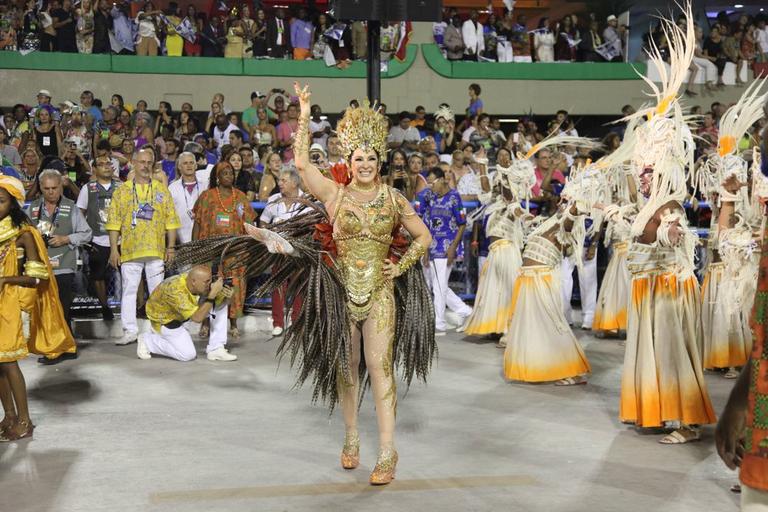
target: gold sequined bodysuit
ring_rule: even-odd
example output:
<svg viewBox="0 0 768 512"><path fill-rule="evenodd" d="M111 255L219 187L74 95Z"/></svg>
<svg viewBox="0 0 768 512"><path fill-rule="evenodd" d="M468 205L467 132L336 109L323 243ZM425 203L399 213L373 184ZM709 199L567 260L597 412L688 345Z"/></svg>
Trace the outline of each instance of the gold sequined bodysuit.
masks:
<svg viewBox="0 0 768 512"><path fill-rule="evenodd" d="M385 292L385 296L392 296L392 281L385 279L383 272L383 262L387 258L393 238L392 233L398 220L399 212L396 196L388 186L381 186L377 195L371 202L359 202L340 188L336 205L333 236L336 243L338 257L337 262L347 291L350 316L353 321L362 321L366 319L380 292Z"/></svg>

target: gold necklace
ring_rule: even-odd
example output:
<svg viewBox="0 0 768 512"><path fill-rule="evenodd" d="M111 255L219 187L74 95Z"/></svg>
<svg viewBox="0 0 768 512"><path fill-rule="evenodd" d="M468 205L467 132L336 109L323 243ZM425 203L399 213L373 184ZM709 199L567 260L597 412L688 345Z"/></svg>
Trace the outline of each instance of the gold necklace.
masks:
<svg viewBox="0 0 768 512"><path fill-rule="evenodd" d="M370 192L376 189L378 185L376 182L372 182L369 186L361 186L355 179L349 183L349 187L353 190L365 193Z"/></svg>

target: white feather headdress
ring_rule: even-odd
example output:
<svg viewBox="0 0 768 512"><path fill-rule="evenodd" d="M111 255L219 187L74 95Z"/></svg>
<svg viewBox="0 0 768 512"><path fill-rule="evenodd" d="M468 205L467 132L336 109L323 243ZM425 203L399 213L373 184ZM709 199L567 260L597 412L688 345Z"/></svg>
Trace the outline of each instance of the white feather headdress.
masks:
<svg viewBox="0 0 768 512"><path fill-rule="evenodd" d="M645 116L648 121L637 128L637 142L633 150L632 164L637 175L649 168L654 170L650 196L633 223L632 236L639 236L659 208L671 201L683 202L687 196L690 174L694 168L694 139L678 100L678 92L686 77L694 55L695 35L691 4L687 3L684 11L685 25L682 29L670 20L661 18L662 29L669 43L670 67L668 71L658 47L653 43L648 53L650 64L656 67L662 82L658 86L646 77L642 77L651 89L657 105L639 111L626 119Z"/></svg>

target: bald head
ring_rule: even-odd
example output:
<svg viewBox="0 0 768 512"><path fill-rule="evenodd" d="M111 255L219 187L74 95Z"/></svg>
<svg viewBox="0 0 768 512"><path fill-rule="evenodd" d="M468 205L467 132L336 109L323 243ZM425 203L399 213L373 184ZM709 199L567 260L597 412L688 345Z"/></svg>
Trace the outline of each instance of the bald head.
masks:
<svg viewBox="0 0 768 512"><path fill-rule="evenodd" d="M209 294L212 278L211 267L204 265L199 265L193 267L188 273L187 282L187 286L190 292L194 295L202 296Z"/></svg>

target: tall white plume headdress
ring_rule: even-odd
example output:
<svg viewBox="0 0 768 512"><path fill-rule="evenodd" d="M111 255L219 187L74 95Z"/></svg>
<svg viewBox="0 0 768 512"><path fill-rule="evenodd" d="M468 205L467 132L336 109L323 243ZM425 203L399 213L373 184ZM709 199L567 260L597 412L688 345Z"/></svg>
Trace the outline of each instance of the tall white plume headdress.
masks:
<svg viewBox="0 0 768 512"><path fill-rule="evenodd" d="M659 49L653 41L648 52L649 64L656 68L661 80L659 86L645 76L641 76L651 90L656 103L624 119L629 120L639 117L644 117L648 120L637 127L636 140L632 157L632 164L637 175L649 168L653 170L653 178L649 198L633 223L632 236L639 236L659 208L669 201L683 202L687 195L689 181L694 168L694 139L679 102L678 91L685 80L694 56L695 36L691 4L687 3L684 9L685 24L682 29L669 19L661 18L662 30L669 44L669 58L670 66L669 71Z"/></svg>

